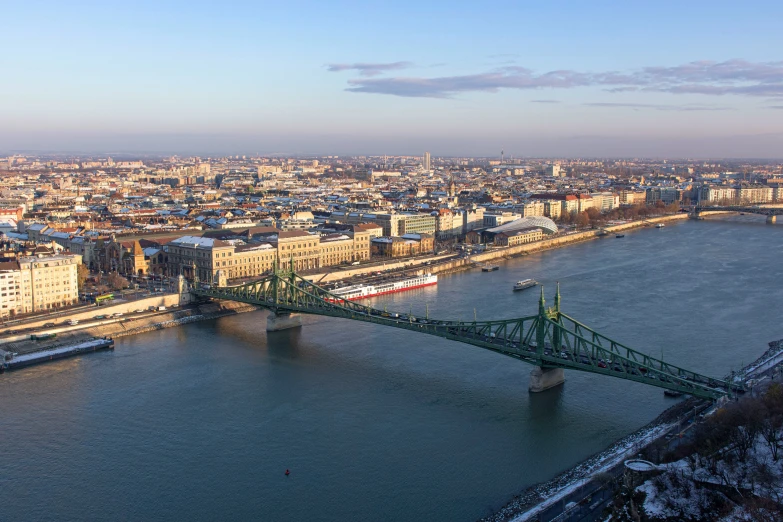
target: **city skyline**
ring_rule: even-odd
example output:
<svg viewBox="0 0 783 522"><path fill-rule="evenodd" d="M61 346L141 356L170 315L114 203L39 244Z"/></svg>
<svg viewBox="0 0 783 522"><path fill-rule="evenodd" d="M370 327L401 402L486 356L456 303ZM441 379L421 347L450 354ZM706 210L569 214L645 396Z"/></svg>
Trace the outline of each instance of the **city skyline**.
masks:
<svg viewBox="0 0 783 522"><path fill-rule="evenodd" d="M201 4L66 7L45 1L35 8L19 5L8 8L13 23L0 37L0 45L13 51L0 58L8 77L0 91L0 150L97 153L349 155L394 155L473 156L556 157L678 157L775 158L783 156L783 62L779 52L783 42L775 27L783 8L771 2L752 2L741 10L726 3L693 2L686 6L665 2L647 6L617 6L610 3L541 5L397 4L392 8L354 5L326 6L304 2L296 8L233 2L217 10Z"/></svg>

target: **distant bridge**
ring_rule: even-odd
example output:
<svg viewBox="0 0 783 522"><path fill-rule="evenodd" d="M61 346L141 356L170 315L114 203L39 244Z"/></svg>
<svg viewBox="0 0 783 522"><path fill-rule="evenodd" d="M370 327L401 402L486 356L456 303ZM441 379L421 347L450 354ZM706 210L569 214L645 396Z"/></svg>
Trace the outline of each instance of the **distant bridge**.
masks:
<svg viewBox="0 0 783 522"><path fill-rule="evenodd" d="M195 281L191 291L196 297L235 301L258 305L273 312L268 319L267 329L273 331L302 325L298 313L302 313L357 320L432 335L480 347L537 366L531 373L531 391L541 391L563 383L565 369L581 371L638 382L703 398L714 399L744 391L744 383L732 380L728 381L702 375L649 356L608 338L561 312L559 286L552 307L546 308L542 287L537 314L521 318L486 321L448 321L380 310L351 301L346 301L296 274L292 269L280 269L276 267L272 273L260 280L236 286L210 286Z"/></svg>
<svg viewBox="0 0 783 522"><path fill-rule="evenodd" d="M726 206L694 206L691 211L691 215L698 217L699 213L705 211L723 211L755 214L767 216L767 222L772 224L776 222L777 216L783 215L783 207L768 207L754 206L732 205Z"/></svg>

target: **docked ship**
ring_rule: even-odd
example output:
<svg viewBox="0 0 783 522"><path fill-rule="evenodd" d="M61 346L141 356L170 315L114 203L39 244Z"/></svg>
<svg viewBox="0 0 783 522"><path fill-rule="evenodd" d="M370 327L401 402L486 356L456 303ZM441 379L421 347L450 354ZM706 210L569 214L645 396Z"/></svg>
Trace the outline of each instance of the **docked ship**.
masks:
<svg viewBox="0 0 783 522"><path fill-rule="evenodd" d="M531 279L526 279L517 282L514 284L513 289L515 291L519 291L536 286L538 284L535 280Z"/></svg>
<svg viewBox="0 0 783 522"><path fill-rule="evenodd" d="M498 265L486 265L482 267L482 271L484 272L488 272L500 270Z"/></svg>
<svg viewBox="0 0 783 522"><path fill-rule="evenodd" d="M665 224L663 223L659 223L654 226L657 228L661 228L665 227Z"/></svg>
<svg viewBox="0 0 783 522"><path fill-rule="evenodd" d="M333 301L348 300L355 300L368 298L388 294L407 291L434 285L437 285L437 275L429 274L419 276L374 284L360 284L343 287L332 290L331 293L339 298Z"/></svg>

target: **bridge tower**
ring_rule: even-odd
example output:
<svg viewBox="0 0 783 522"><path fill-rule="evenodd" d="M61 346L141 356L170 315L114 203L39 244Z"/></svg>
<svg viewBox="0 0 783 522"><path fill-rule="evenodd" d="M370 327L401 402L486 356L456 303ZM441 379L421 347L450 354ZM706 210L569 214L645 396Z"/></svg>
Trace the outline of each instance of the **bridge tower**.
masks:
<svg viewBox="0 0 783 522"><path fill-rule="evenodd" d="M277 261L274 261L273 266L272 294L275 305L270 312L267 318L267 332L276 331L299 327L302 326L301 315L293 313L280 312L276 306L283 292L290 292L296 283L296 277L294 269L294 262L293 257L290 260L290 269L286 271L278 267Z"/></svg>
<svg viewBox="0 0 783 522"><path fill-rule="evenodd" d="M539 358L543 357L546 346L546 339L547 327L550 320L560 322L560 297L559 284L555 297L555 306L547 311L545 304L544 289L542 285L539 303L539 310L536 328L536 348ZM538 364L530 373L529 392L538 393L562 384L565 380L563 368L547 368ZM553 355L561 353L561 337L559 328L552 326L552 342L551 351Z"/></svg>

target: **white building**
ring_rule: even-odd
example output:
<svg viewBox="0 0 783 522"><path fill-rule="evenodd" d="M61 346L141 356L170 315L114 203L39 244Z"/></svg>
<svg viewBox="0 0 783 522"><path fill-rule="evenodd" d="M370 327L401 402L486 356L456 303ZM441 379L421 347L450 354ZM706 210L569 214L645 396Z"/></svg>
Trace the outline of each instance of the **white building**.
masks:
<svg viewBox="0 0 783 522"><path fill-rule="evenodd" d="M0 317L6 317L16 315L22 313L21 278L21 273L19 265L16 261L0 263Z"/></svg>
<svg viewBox="0 0 783 522"><path fill-rule="evenodd" d="M546 175L552 177L560 177L561 175L561 166L558 164L554 164L546 167L545 172Z"/></svg>
<svg viewBox="0 0 783 522"><path fill-rule="evenodd" d="M519 219L524 216L520 214L511 212L486 212L483 217L483 223L484 227L497 227L506 223Z"/></svg>
<svg viewBox="0 0 783 522"><path fill-rule="evenodd" d="M46 256L42 255L19 258L21 296L22 300L20 313L28 313L48 310L78 303L78 283L77 278L78 266L82 260L81 255L73 255L59 254Z"/></svg>

